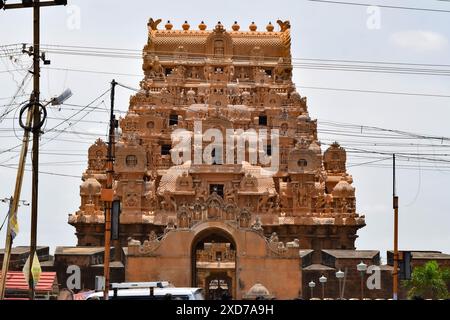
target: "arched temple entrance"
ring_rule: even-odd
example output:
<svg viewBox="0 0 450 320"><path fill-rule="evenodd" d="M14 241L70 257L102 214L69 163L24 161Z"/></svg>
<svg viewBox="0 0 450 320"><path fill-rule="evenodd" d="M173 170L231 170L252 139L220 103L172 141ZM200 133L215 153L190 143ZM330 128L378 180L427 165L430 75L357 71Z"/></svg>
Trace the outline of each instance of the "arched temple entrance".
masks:
<svg viewBox="0 0 450 320"><path fill-rule="evenodd" d="M236 245L232 236L225 231L219 228L209 228L200 232L194 239L192 243L192 283L194 287L200 287L204 289L206 299L211 300L216 300L230 298L236 296L235 284L236 280Z"/></svg>

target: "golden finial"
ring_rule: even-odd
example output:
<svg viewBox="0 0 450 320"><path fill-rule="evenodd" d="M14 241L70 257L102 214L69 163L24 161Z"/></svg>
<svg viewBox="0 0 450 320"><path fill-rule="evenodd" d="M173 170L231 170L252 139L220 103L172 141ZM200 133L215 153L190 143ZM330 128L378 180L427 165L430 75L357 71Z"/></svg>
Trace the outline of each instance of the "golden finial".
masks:
<svg viewBox="0 0 450 320"><path fill-rule="evenodd" d="M169 19L165 25L165 29L167 30L171 30L173 27L173 25L170 21Z"/></svg>
<svg viewBox="0 0 450 320"><path fill-rule="evenodd" d="M232 30L237 32L238 30L239 32L240 26L237 22L236 20L232 26Z"/></svg>
<svg viewBox="0 0 450 320"><path fill-rule="evenodd" d="M198 26L199 30L203 31L206 30L207 26L204 22L205 21L201 21L201 22Z"/></svg>
<svg viewBox="0 0 450 320"><path fill-rule="evenodd" d="M190 26L188 22L186 21L185 21L182 26L183 30L185 31L189 30Z"/></svg>
<svg viewBox="0 0 450 320"><path fill-rule="evenodd" d="M254 32L255 31L257 30L257 26L253 21L249 27L250 31Z"/></svg>
<svg viewBox="0 0 450 320"><path fill-rule="evenodd" d="M274 27L270 21L269 23L266 27L266 29L268 32L272 32L274 29Z"/></svg>
<svg viewBox="0 0 450 320"><path fill-rule="evenodd" d="M223 25L222 25L220 21L219 20L216 26L215 25L215 30L218 31L220 31L221 32L225 30Z"/></svg>

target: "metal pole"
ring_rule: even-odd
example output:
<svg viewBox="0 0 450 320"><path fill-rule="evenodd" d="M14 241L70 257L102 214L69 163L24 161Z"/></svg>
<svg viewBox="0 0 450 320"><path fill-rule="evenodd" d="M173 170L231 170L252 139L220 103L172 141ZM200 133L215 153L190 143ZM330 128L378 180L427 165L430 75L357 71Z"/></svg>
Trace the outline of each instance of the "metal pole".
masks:
<svg viewBox="0 0 450 320"><path fill-rule="evenodd" d="M325 296L325 285L326 284L322 283L322 300L324 300Z"/></svg>
<svg viewBox="0 0 450 320"><path fill-rule="evenodd" d="M344 273L345 271L344 276L343 282L342 286L341 299L344 299L345 290L345 286L347 277L347 269L348 269L346 266Z"/></svg>
<svg viewBox="0 0 450 320"><path fill-rule="evenodd" d="M398 197L396 194L396 171L395 158L395 154L393 154L393 197L394 219L394 255L393 278L393 300L398 300L398 259L399 255L398 250Z"/></svg>
<svg viewBox="0 0 450 320"><path fill-rule="evenodd" d="M342 279L340 278L338 279L339 285L339 300L343 299L342 298Z"/></svg>
<svg viewBox="0 0 450 320"><path fill-rule="evenodd" d="M29 296L32 301L35 297L35 285L32 273L33 262L36 251L37 231L38 205L38 190L39 168L39 138L41 130L38 124L41 122L41 118L39 105L40 95L40 0L35 0L33 4L33 81L33 135L32 164L32 193L31 216L30 257L29 270Z"/></svg>
<svg viewBox="0 0 450 320"><path fill-rule="evenodd" d="M364 272L361 272L361 284L360 282L361 288L361 300L364 300Z"/></svg>
<svg viewBox="0 0 450 320"><path fill-rule="evenodd" d="M114 103L115 89L116 84L115 80L112 80L111 85L111 98L110 121L107 163L107 177L106 188L102 190L102 199L105 205L105 236L104 243L105 247L104 260L104 277L105 281L104 290L104 300L108 300L109 296L110 270L110 262L111 232L111 216L113 196L114 152L115 128Z"/></svg>

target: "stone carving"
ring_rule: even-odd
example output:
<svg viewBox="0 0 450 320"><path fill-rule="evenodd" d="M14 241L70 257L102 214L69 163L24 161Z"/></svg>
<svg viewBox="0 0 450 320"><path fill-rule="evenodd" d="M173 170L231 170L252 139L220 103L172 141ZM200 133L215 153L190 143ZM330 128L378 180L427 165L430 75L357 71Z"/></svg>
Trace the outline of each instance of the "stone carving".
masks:
<svg viewBox="0 0 450 320"><path fill-rule="evenodd" d="M283 32L291 28L290 22L289 20L283 21L281 20L277 20L277 22L279 25L281 29L281 32Z"/></svg>
<svg viewBox="0 0 450 320"><path fill-rule="evenodd" d="M151 180L153 181L147 182L145 184L145 191L144 196L148 203L151 210L157 209L156 208L157 204L156 187L155 180Z"/></svg>
<svg viewBox="0 0 450 320"><path fill-rule="evenodd" d="M161 22L162 21L161 19L157 19L156 21L152 18L150 18L148 23L148 27L151 29L149 30L156 31L158 26Z"/></svg>
<svg viewBox="0 0 450 320"><path fill-rule="evenodd" d="M270 195L267 189L259 198L257 209L257 212L263 211L263 212L267 210L268 203L270 198Z"/></svg>
<svg viewBox="0 0 450 320"><path fill-rule="evenodd" d="M89 161L89 170L98 171L102 171L106 169L106 165L107 145L101 139L97 139L95 143L90 147L88 152L89 156L88 155Z"/></svg>
<svg viewBox="0 0 450 320"><path fill-rule="evenodd" d="M287 252L287 249L283 242L279 241L279 240L278 236L276 232L273 232L271 236L268 241L269 247L274 253L282 255L283 254Z"/></svg>
<svg viewBox="0 0 450 320"><path fill-rule="evenodd" d="M235 189L230 186L225 189L225 193L224 198L226 203L232 203L236 201L236 194Z"/></svg>
<svg viewBox="0 0 450 320"><path fill-rule="evenodd" d="M299 248L300 246L299 239L294 239L293 241L289 242L286 243L286 248Z"/></svg>
<svg viewBox="0 0 450 320"><path fill-rule="evenodd" d="M270 237L269 239L269 243L278 243L279 241L279 240L278 236L276 232L273 232Z"/></svg>
<svg viewBox="0 0 450 320"><path fill-rule="evenodd" d="M327 171L333 173L344 173L346 169L345 167L346 161L346 153L344 149L336 142L335 142L325 151L324 156L324 166Z"/></svg>
<svg viewBox="0 0 450 320"><path fill-rule="evenodd" d="M242 228L248 228L250 227L250 223L251 215L249 210L245 208L241 210L241 211L239 214L239 227Z"/></svg>
<svg viewBox="0 0 450 320"><path fill-rule="evenodd" d="M145 55L144 58L143 69L146 76L152 79L164 79L165 77L164 70L161 64L158 56Z"/></svg>
<svg viewBox="0 0 450 320"><path fill-rule="evenodd" d="M177 213L177 217L178 223L177 222L178 228L188 228L190 227L190 223L191 215L187 206L184 205L180 207Z"/></svg>
<svg viewBox="0 0 450 320"><path fill-rule="evenodd" d="M136 193L128 193L126 196L125 201L125 205L128 207L137 207L139 203L139 195Z"/></svg>
<svg viewBox="0 0 450 320"><path fill-rule="evenodd" d="M236 219L236 213L238 209L237 205L235 203L231 202L231 203L226 204L224 209L225 215L224 219L232 221Z"/></svg>
<svg viewBox="0 0 450 320"><path fill-rule="evenodd" d="M274 81L276 82L280 82L285 81L290 79L291 75L292 72L290 67L288 67L283 58L280 57L278 61L277 65L274 69Z"/></svg>
<svg viewBox="0 0 450 320"><path fill-rule="evenodd" d="M176 189L179 191L193 191L193 182L192 177L187 174L187 172L183 172L182 175L177 177L176 182Z"/></svg>
<svg viewBox="0 0 450 320"><path fill-rule="evenodd" d="M149 239L144 241L142 245L139 248L139 253L144 255L153 253L159 246L160 242L155 232L155 231L152 230L149 235Z"/></svg>
<svg viewBox="0 0 450 320"><path fill-rule="evenodd" d="M205 204L198 198L196 198L196 200L192 206L193 218L193 220L199 221L202 220L203 211L205 210Z"/></svg>
<svg viewBox="0 0 450 320"><path fill-rule="evenodd" d="M208 219L216 219L220 217L221 215L221 211L223 207L223 199L215 192L213 192L208 198L206 202L206 205L208 209Z"/></svg>
<svg viewBox="0 0 450 320"><path fill-rule="evenodd" d="M263 230L261 219L259 216L257 216L254 224L251 226L252 230L259 232L262 232Z"/></svg>
<svg viewBox="0 0 450 320"><path fill-rule="evenodd" d="M256 178L249 173L245 175L241 181L240 186L240 190L243 191L253 191L257 188L258 184L258 182Z"/></svg>
<svg viewBox="0 0 450 320"><path fill-rule="evenodd" d="M164 234L165 234L171 231L176 229L175 227L175 223L173 219L171 218L170 217L167 223L166 228L164 230Z"/></svg>
<svg viewBox="0 0 450 320"><path fill-rule="evenodd" d="M163 195L163 201L161 202L161 206L163 210L168 211L172 211L176 210L176 203L170 192L166 190Z"/></svg>
<svg viewBox="0 0 450 320"><path fill-rule="evenodd" d="M131 237L130 237L126 240L129 242L127 242L129 247L134 246L141 246L141 242L139 240L135 240Z"/></svg>

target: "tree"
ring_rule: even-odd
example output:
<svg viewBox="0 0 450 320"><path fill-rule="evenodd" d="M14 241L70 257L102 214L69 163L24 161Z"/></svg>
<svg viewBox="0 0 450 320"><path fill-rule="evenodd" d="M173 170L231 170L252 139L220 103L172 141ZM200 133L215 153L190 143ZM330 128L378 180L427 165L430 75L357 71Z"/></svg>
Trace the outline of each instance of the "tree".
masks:
<svg viewBox="0 0 450 320"><path fill-rule="evenodd" d="M403 281L403 285L408 289L408 299L417 298L446 299L450 297L447 286L450 282L450 268L440 268L436 261L428 261L425 265L421 266L415 267L413 271L411 280Z"/></svg>

